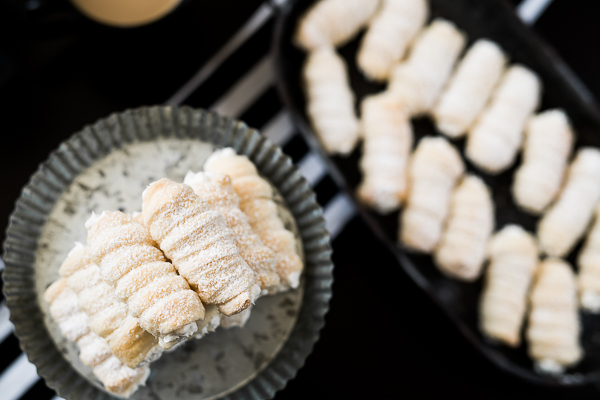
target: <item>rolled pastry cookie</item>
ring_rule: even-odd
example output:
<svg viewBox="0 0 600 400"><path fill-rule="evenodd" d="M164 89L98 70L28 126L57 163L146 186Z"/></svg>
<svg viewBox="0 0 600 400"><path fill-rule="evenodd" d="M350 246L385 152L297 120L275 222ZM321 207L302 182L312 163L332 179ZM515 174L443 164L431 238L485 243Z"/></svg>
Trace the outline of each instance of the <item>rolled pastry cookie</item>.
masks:
<svg viewBox="0 0 600 400"><path fill-rule="evenodd" d="M49 305L50 314L59 327L60 331L66 339L77 344L80 352L79 357L84 364L92 368L92 371L110 393L128 398L137 390L139 386L144 385L151 371L148 366L132 369L121 363L119 359L113 355L106 340L89 330L87 314L81 311L78 306L77 296L68 286L65 278L61 278L48 287L44 294L44 299Z"/></svg>
<svg viewBox="0 0 600 400"><path fill-rule="evenodd" d="M204 201L200 199L188 185L180 184L165 178L150 184L143 194L142 212L145 224L149 229L152 237L179 272L198 293L204 303L217 305L219 311L227 315L232 315L242 311L253 303L260 292L260 287L255 284L254 273L240 255L222 214L212 208Z"/></svg>
<svg viewBox="0 0 600 400"><path fill-rule="evenodd" d="M545 213L538 224L537 234L542 252L550 256L563 257L567 255L584 234L591 221L595 206L600 199L600 150L588 147L584 147L579 150L568 170L566 180L557 200Z"/></svg>
<svg viewBox="0 0 600 400"><path fill-rule="evenodd" d="M579 343L580 325L578 314L576 281L571 266L563 260L557 259L547 259L540 264L530 295L530 307L529 322L526 335L529 345L528 352L535 362L536 367L540 372L554 374L563 372L565 368L575 364L583 357L583 351Z"/></svg>
<svg viewBox="0 0 600 400"><path fill-rule="evenodd" d="M443 273L451 277L465 281L473 281L479 277L486 255L486 248L488 240L494 228L494 206L489 188L479 177L472 175L466 175L453 192L449 216L441 239L435 251L434 258L436 264Z"/></svg>
<svg viewBox="0 0 600 400"><path fill-rule="evenodd" d="M521 329L527 308L528 299L527 295L537 267L539 262L537 244L534 237L518 225L507 225L500 231L492 236L488 244L488 254L490 261L485 278L485 284L480 306L480 328L487 337L500 341L512 347L517 347L520 343L520 337Z"/></svg>
<svg viewBox="0 0 600 400"><path fill-rule="evenodd" d="M402 244L411 249L425 253L432 252L440 239L444 223L449 212L451 193L459 178L464 172L464 164L457 150L445 139L441 137L424 137L419 143L409 162L408 175L409 189L405 208L400 217L400 231L398 236Z"/></svg>
<svg viewBox="0 0 600 400"><path fill-rule="evenodd" d="M107 341L112 353L124 364L131 368L149 363L160 357L162 350L156 338L140 327L138 319L127 315L127 305L116 296L114 288L110 286L102 279L99 268L91 259L88 253L88 249L80 243L76 243L59 269L59 273L76 296L79 308L88 315L88 323L92 331Z"/></svg>
<svg viewBox="0 0 600 400"><path fill-rule="evenodd" d="M226 174L231 177L234 188L240 199L240 208L247 216L250 224L266 246L270 248L276 253L277 261L276 269L280 279L280 291L298 287L303 267L303 263L296 249L296 239L293 233L285 228L284 224L279 214L278 206L274 201L273 189L269 183L260 176L253 163L245 156L237 155L232 148L226 148L214 152L207 160L204 165L205 171Z"/></svg>
<svg viewBox="0 0 600 400"><path fill-rule="evenodd" d="M346 155L352 151L358 141L359 133L359 123L354 110L354 96L349 84L347 69L344 61L332 47L322 47L310 53L304 66L303 75L307 100L307 113L313 128L327 153Z"/></svg>
<svg viewBox="0 0 600 400"><path fill-rule="evenodd" d="M380 213L385 214L398 209L405 197L407 186L407 166L413 140L412 127L401 102L394 97L386 93L366 98L362 104L363 153L360 163L363 179L358 189L358 196L362 202Z"/></svg>
<svg viewBox="0 0 600 400"><path fill-rule="evenodd" d="M518 205L528 212L536 215L541 213L548 207L558 194L564 178L569 158L573 149L574 135L566 114L561 110L549 110L532 117L528 122L526 127L523 156L523 160L515 175L512 188L513 198Z"/></svg>
<svg viewBox="0 0 600 400"><path fill-rule="evenodd" d="M249 224L247 216L239 209L239 198L236 194L229 176L222 174L206 172L200 172L194 173L189 170L184 179L184 183L190 186L199 197L206 202L214 209L222 213L232 234L232 238L239 250L242 257L254 272L256 281L260 286L261 290L266 293L274 292L280 284L280 280L276 270L277 259L275 253L265 245Z"/></svg>
<svg viewBox="0 0 600 400"><path fill-rule="evenodd" d="M342 45L351 39L365 26L376 10L379 5L379 0L320 0L313 5L299 20L294 38L295 44L308 51L313 51L320 47L327 46L336 47Z"/></svg>
<svg viewBox="0 0 600 400"><path fill-rule="evenodd" d="M158 338L162 347L170 347L173 343L192 336L197 328L196 321L204 319L204 308L197 294L191 290L185 279L177 274L172 264L167 261L150 234L149 230L130 216L119 211L105 212L99 215L94 214L86 223L91 258L99 265L103 280L115 287L115 294L126 303L128 314L139 319L141 327Z"/></svg>
<svg viewBox="0 0 600 400"><path fill-rule="evenodd" d="M405 104L409 115L415 116L430 112L450 75L453 68L465 44L465 37L452 23L441 19L436 19L418 35L411 49L407 59L395 66L391 72L388 90L401 99Z"/></svg>
<svg viewBox="0 0 600 400"><path fill-rule="evenodd" d="M457 138L463 136L471 126L486 104L499 80L505 67L506 58L501 48L494 42L484 39L480 39L474 43L460 62L434 108L433 113L437 129L444 134L451 138Z"/></svg>
<svg viewBox="0 0 600 400"><path fill-rule="evenodd" d="M513 65L504 73L490 101L469 131L466 146L466 157L482 170L490 174L498 174L511 166L521 146L526 122L539 105L541 94L541 82L535 73L521 65Z"/></svg>
<svg viewBox="0 0 600 400"><path fill-rule="evenodd" d="M388 79L393 65L402 59L407 49L428 18L429 9L427 0L382 0L382 4L370 23L367 31L362 41L358 52L357 61L358 66L368 78L377 81L384 81Z"/></svg>
<svg viewBox="0 0 600 400"><path fill-rule="evenodd" d="M585 310L596 314L600 313L600 204L596 204L594 213L595 215L595 221L588 235L583 248L579 255L578 259L579 273L577 278L578 282L579 298L580 306Z"/></svg>

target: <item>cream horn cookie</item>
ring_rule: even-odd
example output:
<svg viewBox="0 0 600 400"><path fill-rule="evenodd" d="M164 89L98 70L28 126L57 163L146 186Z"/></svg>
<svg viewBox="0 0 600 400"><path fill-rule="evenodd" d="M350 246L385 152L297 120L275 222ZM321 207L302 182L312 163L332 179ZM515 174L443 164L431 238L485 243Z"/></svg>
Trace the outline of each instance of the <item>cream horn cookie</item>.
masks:
<svg viewBox="0 0 600 400"><path fill-rule="evenodd" d="M408 171L409 190L405 208L401 214L399 238L401 243L408 248L425 253L432 252L440 239L445 221L449 210L451 193L459 178L464 172L464 164L457 150L445 139L441 137L424 137L419 143L410 160Z"/></svg>
<svg viewBox="0 0 600 400"><path fill-rule="evenodd" d="M480 329L488 337L502 342L512 347L517 347L520 343L520 334L528 303L528 292L539 262L537 244L533 236L518 225L507 225L500 231L493 235L488 244L488 254L490 261L485 277L485 283L480 306Z"/></svg>
<svg viewBox="0 0 600 400"><path fill-rule="evenodd" d="M93 372L111 394L129 398L140 386L145 384L150 372L149 366L145 366L133 369L121 363L119 359L113 355L107 341L89 330L87 314L79 310L77 295L68 287L66 279L62 278L55 282L47 288L44 294L44 299L49 305L50 314L59 327L60 331L66 339L77 344L80 352L79 357L84 364L92 368Z"/></svg>
<svg viewBox="0 0 600 400"><path fill-rule="evenodd" d="M553 374L562 373L564 369L577 363L583 357L583 351L579 343L580 325L578 314L576 280L570 265L561 259L547 259L539 265L530 296L530 308L529 321L526 336L529 345L528 352L535 362L536 368L541 372Z"/></svg>
<svg viewBox="0 0 600 400"><path fill-rule="evenodd" d="M151 362L160 357L162 350L156 338L141 328L138 319L127 315L127 305L116 296L115 290L102 279L98 266L91 261L86 247L80 243L76 243L59 269L59 273L69 287L77 297L78 307L87 314L89 327L93 332L106 340L113 354L122 362L129 367L134 368Z"/></svg>
<svg viewBox="0 0 600 400"><path fill-rule="evenodd" d="M506 58L501 48L494 42L484 39L480 39L474 43L463 58L458 64L446 87L434 108L432 113L438 130L450 138L457 138L463 136L471 126L486 104L499 80L505 68Z"/></svg>
<svg viewBox="0 0 600 400"><path fill-rule="evenodd" d="M578 284L580 306L585 310L596 314L600 313L600 204L596 204L594 213L595 215L595 221L587 236L584 246L578 257L578 261L579 273L577 278Z"/></svg>
<svg viewBox="0 0 600 400"><path fill-rule="evenodd" d="M528 119L539 106L541 94L541 83L537 75L532 71L520 65L513 65L506 70L489 102L469 131L465 151L466 157L482 170L490 174L497 174L505 170L512 165L522 143L524 129Z"/></svg>
<svg viewBox="0 0 600 400"><path fill-rule="evenodd" d="M362 41L358 52L357 61L358 67L369 79L377 81L384 81L388 79L393 65L402 59L407 49L428 18L429 8L427 0L382 0L382 4L370 22L366 33Z"/></svg>
<svg viewBox="0 0 600 400"><path fill-rule="evenodd" d="M167 261L146 227L135 221L133 217L119 211L92 215L87 222L89 252L93 261L99 266L102 277L109 285L114 286L116 295L126 303L129 315L138 318L141 327L159 339L162 346L167 347L194 334L197 329L197 321L204 319L204 308L197 294L191 290L185 279L177 274L172 264Z"/></svg>
<svg viewBox="0 0 600 400"><path fill-rule="evenodd" d="M260 288L255 282L254 273L240 255L222 214L209 206L207 202L200 199L188 185L180 184L164 178L149 185L143 194L142 215L152 237L182 276L198 294L204 303L217 305L220 312L227 315L232 315L242 311L253 303L260 292Z"/></svg>
<svg viewBox="0 0 600 400"><path fill-rule="evenodd" d="M453 68L465 44L465 37L451 22L440 19L436 19L419 34L412 45L408 58L395 66L391 72L388 90L402 100L411 116L417 116L431 111L446 82L450 76Z"/></svg>
<svg viewBox="0 0 600 400"><path fill-rule="evenodd" d="M77 298L76 294L67 285L66 279L60 278L49 286L44 293L44 300L48 303L50 314L67 340L75 342L90 333L87 314L79 309ZM108 347L101 358L106 360L111 354L110 349Z"/></svg>
<svg viewBox="0 0 600 400"><path fill-rule="evenodd" d="M354 95L350 87L347 70L344 60L336 53L335 49L328 47L323 47L309 54L303 69L303 77L305 84L305 92L307 99L307 114L314 130L327 153L346 155L352 151L359 139L359 123L354 110Z"/></svg>
<svg viewBox="0 0 600 400"><path fill-rule="evenodd" d="M376 10L379 5L379 0L320 0L313 5L299 20L294 38L296 45L308 51L313 51L323 46L332 46L336 47L342 45L351 39L365 26Z"/></svg>
<svg viewBox="0 0 600 400"><path fill-rule="evenodd" d="M66 282L73 291L80 297L79 306L89 316L91 329L100 336L106 338L116 330L123 322L127 316L127 305L118 299L114 292L108 284L102 280L97 265L90 259L87 248L80 243L75 243L60 268L59 273L62 277L67 278Z"/></svg>
<svg viewBox="0 0 600 400"><path fill-rule="evenodd" d="M525 210L536 215L540 214L548 207L558 194L561 186L573 147L574 135L567 116L562 110L555 109L546 111L531 118L526 125L523 155L523 160L515 175L512 188L513 197L516 203Z"/></svg>
<svg viewBox="0 0 600 400"><path fill-rule="evenodd" d="M398 209L405 197L407 186L407 166L413 141L412 127L403 107L402 102L386 93L366 98L362 103L362 113L363 153L360 162L360 167L363 174L363 179L358 189L358 196L361 201L380 213L385 214Z"/></svg>
<svg viewBox="0 0 600 400"><path fill-rule="evenodd" d="M479 277L486 255L487 242L494 228L494 206L490 191L486 184L479 177L472 175L466 175L453 191L451 202L449 216L441 239L435 251L434 260L440 271L451 277L465 281L473 281Z"/></svg>
<svg viewBox="0 0 600 400"><path fill-rule="evenodd" d="M270 248L276 253L277 261L277 272L280 278L281 284L280 290L298 287L303 267L302 260L296 251L296 240L293 233L286 229L279 215L277 206L273 199L273 189L267 181L260 177L254 165L247 157L238 155L230 147L214 152L206 161L204 167L205 171L226 174L231 177L234 189L240 198L240 208L247 216L250 224L266 246Z"/></svg>
<svg viewBox="0 0 600 400"><path fill-rule="evenodd" d="M239 198L235 192L231 179L228 175L206 172L200 172L194 173L189 171L182 182L189 185L200 198L207 202L209 206L223 214L226 223L232 234L232 238L239 250L240 254L254 272L256 281L264 293L273 292L281 284L276 268L277 260L274 251L265 245L249 224L248 217L239 209Z"/></svg>
<svg viewBox="0 0 600 400"><path fill-rule="evenodd" d="M549 256L560 257L566 256L584 234L590 223L593 216L594 208L600 199L600 150L588 146L580 149L568 169L566 180L557 200L545 213L538 224L537 234L541 250Z"/></svg>

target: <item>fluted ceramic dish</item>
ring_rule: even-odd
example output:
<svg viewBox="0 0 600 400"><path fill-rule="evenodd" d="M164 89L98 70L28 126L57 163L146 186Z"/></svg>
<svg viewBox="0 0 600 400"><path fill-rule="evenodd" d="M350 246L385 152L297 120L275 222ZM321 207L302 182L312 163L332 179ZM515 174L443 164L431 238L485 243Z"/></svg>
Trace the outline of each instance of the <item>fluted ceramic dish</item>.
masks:
<svg viewBox="0 0 600 400"><path fill-rule="evenodd" d="M478 327L478 307L481 290L481 280L475 283L465 283L450 279L438 272L430 257L408 253L396 244L398 225L398 212L383 217L367 209L356 200L354 194L361 178L358 166L361 150L356 150L347 158L326 156L307 122L306 105L301 85L301 70L306 54L292 44L292 36L299 17L315 0L290 0L280 9L273 36L273 47L278 89L295 122L313 150L321 154L328 164L330 173L355 201L360 214L373 231L393 253L404 271L436 302L455 324L457 328L475 347L500 368L527 380L548 385L576 385L600 381L600 317L582 313L583 336L581 341L586 354L579 364L562 375L555 377L535 374L524 344L515 349L488 342L480 333ZM600 115L597 104L587 90L555 52L518 19L508 2L500 0L428 0L432 18L441 17L454 22L458 28L467 34L469 44L480 38L488 38L499 43L509 56L510 62L522 63L535 71L542 79L544 92L541 110L559 107L567 112L577 133L577 146L600 146ZM522 212L513 202L510 193L515 167L495 177L481 173L467 161L468 169L483 178L492 190L496 207L496 229L510 223L520 224L530 231L535 232L538 219ZM386 87L368 82L357 69L355 59L362 33L357 38L338 50L348 65L351 84L358 102L367 95L381 91ZM415 144L422 136L439 135L430 120L422 118L413 121ZM570 256L569 261L574 265L578 247ZM454 143L462 150L465 144L462 140ZM514 166L521 164L518 158Z"/></svg>
<svg viewBox="0 0 600 400"><path fill-rule="evenodd" d="M42 295L47 286L58 277L58 269L74 240L85 241L84 223L91 211L114 210L133 212L141 208L141 193L148 183L164 176L181 182L188 169L198 171L214 148L232 147L240 154L247 155L280 194L287 226L295 231L304 251L305 268L300 289L259 299L245 328L220 329L200 340L190 340L151 365L151 374L146 385L133 395L132 399L270 399L293 378L318 340L331 295L332 269L330 243L321 209L306 181L288 157L267 139L241 122L198 109L156 106L136 109L113 115L85 128L60 145L40 167L23 190L10 219L4 250L4 288L16 334L25 353L49 386L69 400L88 398L111 399L88 368L79 361L75 345L65 340L48 314Z"/></svg>

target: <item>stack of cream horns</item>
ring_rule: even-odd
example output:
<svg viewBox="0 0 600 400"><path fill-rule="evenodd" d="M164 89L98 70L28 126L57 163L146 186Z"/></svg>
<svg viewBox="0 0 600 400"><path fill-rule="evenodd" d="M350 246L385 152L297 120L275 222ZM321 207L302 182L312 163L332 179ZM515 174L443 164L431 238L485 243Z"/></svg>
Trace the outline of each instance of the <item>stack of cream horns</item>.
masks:
<svg viewBox="0 0 600 400"><path fill-rule="evenodd" d="M151 183L143 193L141 212L130 215L119 211L105 211L91 216L86 223L88 244L76 243L59 269L60 278L46 290L45 296L51 316L66 339L77 344L82 362L89 367L110 393L129 398L149 376L149 364L176 345L190 338L200 338L219 327L243 326L250 316L250 310L258 297L298 288L303 267L294 234L285 227L279 215L272 186L258 174L257 169L247 157L238 155L229 148L214 152L205 163L203 172L188 172L182 184L165 178Z"/></svg>

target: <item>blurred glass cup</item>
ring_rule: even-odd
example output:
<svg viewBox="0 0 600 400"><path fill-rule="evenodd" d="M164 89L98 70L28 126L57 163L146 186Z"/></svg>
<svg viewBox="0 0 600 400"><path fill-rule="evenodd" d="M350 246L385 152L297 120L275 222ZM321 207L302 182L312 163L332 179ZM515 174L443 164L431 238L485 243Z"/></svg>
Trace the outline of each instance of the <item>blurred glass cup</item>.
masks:
<svg viewBox="0 0 600 400"><path fill-rule="evenodd" d="M118 27L135 27L145 25L157 21L172 12L183 0L70 0L73 5L83 14L89 18L103 24Z"/></svg>

